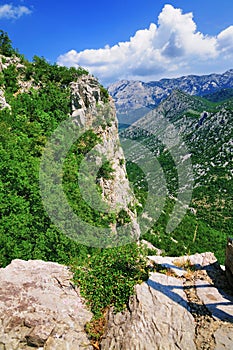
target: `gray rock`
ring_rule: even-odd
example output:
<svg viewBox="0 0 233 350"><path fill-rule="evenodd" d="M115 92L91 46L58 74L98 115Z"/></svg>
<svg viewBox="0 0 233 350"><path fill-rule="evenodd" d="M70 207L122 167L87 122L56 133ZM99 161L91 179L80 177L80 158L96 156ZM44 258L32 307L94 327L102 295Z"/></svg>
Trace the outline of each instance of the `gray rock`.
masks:
<svg viewBox="0 0 233 350"><path fill-rule="evenodd" d="M221 325L214 334L215 342L216 344L214 350L232 350L233 346L233 341L232 337L233 333L233 325Z"/></svg>
<svg viewBox="0 0 233 350"><path fill-rule="evenodd" d="M230 284L232 287L233 289L233 239L229 238L228 239L226 250L226 256L225 265L226 275Z"/></svg>
<svg viewBox="0 0 233 350"><path fill-rule="evenodd" d="M52 262L15 260L5 268L0 269L0 343L4 350L39 348L49 350L60 349L93 349L84 330L85 323L91 320L92 314L87 310L83 301L80 296L78 291L71 282L72 275L67 267Z"/></svg>
<svg viewBox="0 0 233 350"><path fill-rule="evenodd" d="M217 262L217 260L213 253L209 252L204 252L206 253L201 253L199 254L197 253L193 255L188 255L179 257L159 256L148 256L149 260L153 263L159 265L160 265L165 268L170 270L179 277L185 276L187 272L188 267L196 268L197 269L203 268L208 266L208 267L212 264Z"/></svg>
<svg viewBox="0 0 233 350"><path fill-rule="evenodd" d="M152 250L154 250L155 251L157 255L161 255L162 254L162 250L157 248L151 243L143 239L140 241L140 242L149 249Z"/></svg>
<svg viewBox="0 0 233 350"><path fill-rule="evenodd" d="M113 170L112 177L108 178L101 177L98 181L102 191L102 199L107 205L107 209L102 211L112 211L118 214L120 210L124 210L132 221L128 231L126 227L126 233L135 240L139 239L140 229L136 217L136 213L131 208L136 204L136 200L130 187L126 172L124 152L120 144L118 132L118 125L116 117L116 113L113 101L111 97L107 98L102 96L101 88L97 80L93 76L87 75L83 75L75 82L71 83L72 113L72 117L75 124L86 130L91 129L101 138L101 142L96 145L93 150L95 154L93 158L93 165L98 169L100 168L104 158L110 162ZM117 230L117 224L112 225L112 230L115 234ZM94 193L90 193L89 198L91 202ZM100 211L100 204L98 204L97 210ZM88 157L91 157L90 152Z"/></svg>
<svg viewBox="0 0 233 350"><path fill-rule="evenodd" d="M153 273L147 282L136 286L136 295L130 299L129 310L115 315L110 313L107 326L108 327L101 344L101 350L153 350L160 349L158 350L196 349L194 341L195 335L195 326L193 317L188 310L188 306L185 294L183 290L183 284L181 280L158 273Z"/></svg>
<svg viewBox="0 0 233 350"><path fill-rule="evenodd" d="M6 108L10 108L10 106L6 101L4 94L4 92L1 88L0 91L0 110Z"/></svg>
<svg viewBox="0 0 233 350"><path fill-rule="evenodd" d="M211 313L213 318L223 321L233 322L233 297L228 295L222 291L218 290L215 286L211 284L206 281L201 280L197 280L195 284L196 284L197 295ZM232 345L233 347L233 342Z"/></svg>

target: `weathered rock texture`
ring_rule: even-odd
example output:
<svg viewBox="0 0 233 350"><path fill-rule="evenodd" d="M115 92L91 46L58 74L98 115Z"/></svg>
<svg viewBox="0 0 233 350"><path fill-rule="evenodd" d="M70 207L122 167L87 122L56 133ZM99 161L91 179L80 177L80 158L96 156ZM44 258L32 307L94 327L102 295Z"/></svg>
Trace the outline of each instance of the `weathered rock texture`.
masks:
<svg viewBox="0 0 233 350"><path fill-rule="evenodd" d="M4 92L1 88L0 91L0 109L9 108L10 108L10 106L6 101L5 97Z"/></svg>
<svg viewBox="0 0 233 350"><path fill-rule="evenodd" d="M233 289L233 239L229 238L227 243L226 252L226 262L225 260L226 275L231 286Z"/></svg>
<svg viewBox="0 0 233 350"><path fill-rule="evenodd" d="M169 257L153 256L149 257L150 264L154 263L157 269L168 273L153 272L148 281L135 287L136 295L131 298L127 311L114 315L111 311L108 316L107 327L101 345L101 350L129 350L166 350L170 349L223 350L229 350L233 348L233 297L225 292L228 286L224 271L220 267L212 253L204 253L181 257Z"/></svg>
<svg viewBox="0 0 233 350"><path fill-rule="evenodd" d="M136 296L131 298L129 305L129 311L115 315L111 313L108 322L108 329L102 343L102 350L144 350L158 349L162 350L179 349L196 349L194 341L195 335L195 330L194 319L188 310L188 306L185 294L182 287L182 280L177 280L176 278L158 273L153 273L147 283L136 286Z"/></svg>
<svg viewBox="0 0 233 350"><path fill-rule="evenodd" d="M78 291L74 286L71 281L72 274L67 267L52 262L15 260L5 268L0 269L0 350L11 350L30 349L37 348L49 350L64 350L93 349L84 330L84 325L91 319L92 315L85 307L84 301L80 298Z"/></svg>
<svg viewBox="0 0 233 350"><path fill-rule="evenodd" d="M123 312L114 314L111 309L108 315L106 329L101 344L101 350L200 350L231 350L233 346L233 297L226 292L227 282L224 271L220 267L211 253L197 254L190 257L168 258L160 262L154 257L150 257L150 265L154 261L156 269L162 270L166 273L152 272L148 281L136 286L135 295L131 297L127 309ZM86 309L85 304L71 280L72 275L67 267L52 262L15 260L5 268L0 269L0 350L29 350L35 348L49 350L65 350L94 349L84 330L85 323L91 320L92 314ZM172 266L177 266L185 272L181 278L178 271Z"/></svg>
<svg viewBox="0 0 233 350"><path fill-rule="evenodd" d="M9 67L13 65L16 69L19 74L17 81L17 82L19 89L15 94L16 95L20 93L27 92L33 87L33 89L37 89L39 88L37 84L32 79L28 81L25 81L25 72L24 74L25 67L23 63L22 65L22 60L18 57L17 56L9 57L2 55L0 55L0 72L1 72ZM6 102L5 95L5 88L4 84L1 84L0 95L0 110L4 108L11 108L11 106Z"/></svg>
<svg viewBox="0 0 233 350"><path fill-rule="evenodd" d="M131 220L131 233L133 237L138 238L140 234L139 226L136 220L136 213L131 209L135 203L135 199L129 185L126 172L124 154L120 144L118 133L118 126L114 104L112 98L106 96L95 78L89 75L84 75L77 80L77 82L71 83L72 111L72 117L75 124L87 130L91 129L101 138L101 142L94 148L95 152L95 162L100 168L104 158L109 161L113 170L111 178L105 178L103 177L98 180L102 190L102 197L108 205L109 210L114 210L117 214L120 210L124 210ZM112 226L113 231L116 231L116 227Z"/></svg>

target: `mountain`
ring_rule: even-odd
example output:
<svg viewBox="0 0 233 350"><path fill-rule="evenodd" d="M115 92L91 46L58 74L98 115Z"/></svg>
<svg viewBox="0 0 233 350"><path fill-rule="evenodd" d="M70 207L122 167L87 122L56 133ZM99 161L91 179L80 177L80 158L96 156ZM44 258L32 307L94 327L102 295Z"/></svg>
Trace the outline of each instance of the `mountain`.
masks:
<svg viewBox="0 0 233 350"><path fill-rule="evenodd" d="M163 187L167 192L166 200L158 220L144 237L157 247L164 250L168 254L195 252L202 252L211 249L222 262L224 258L222 252L227 236L231 234L233 219L232 212L233 200L233 163L232 159L233 149L233 98L218 103L214 103L197 96L191 96L181 91L174 90L170 95L153 110L126 129L120 133L122 138L130 139L138 143L138 147L132 147L133 158L137 161L141 156L139 151L141 142L148 149L147 153L158 162L163 172L156 178L156 171L146 174L150 182L151 173L155 181L154 185L157 190ZM142 178L138 177L133 185L140 188L140 194L143 199L143 186L145 191L144 196L148 196L148 187L142 182ZM177 227L170 234L168 229L178 218L183 209L188 210Z"/></svg>
<svg viewBox="0 0 233 350"><path fill-rule="evenodd" d="M31 63L19 55L12 54L11 56L0 55L0 156L0 197L1 215L0 244L1 248L0 265L4 266L14 258L30 259L35 258L64 262L68 259L66 246L70 246L70 256L75 256L81 245L85 244L90 247L120 246L129 232L129 240L137 240L139 236L139 227L136 220L136 213L132 210L135 200L127 178L124 155L119 140L115 108L112 99L100 84L82 68L76 69L50 65L44 58L35 57ZM125 220L128 224L127 228L124 227Z"/></svg>
<svg viewBox="0 0 233 350"><path fill-rule="evenodd" d="M212 253L178 258L147 257L151 254L170 252L174 256L195 251L214 250L222 263L226 244L225 236L231 230L232 186L232 99L214 103L176 90L141 122L125 132L126 142L121 145L113 100L95 78L82 68L68 68L49 64L45 59L35 56L31 63L12 48L7 34L0 30L0 270L1 319L0 342L3 348L15 349L36 348L57 349L68 348L109 349L150 348L198 348L204 348L211 338L211 346L232 345L230 337L232 330L225 321L233 312L225 311L230 299L223 298L213 285L217 279L211 273L214 263L220 285L227 284L225 276ZM146 238L161 248L162 252L147 241L139 241L139 227ZM217 328L215 320L218 304L223 305ZM173 232L169 223L176 223L187 212ZM191 271L202 266L207 271ZM153 212L157 215L153 223L150 216ZM171 276L175 271L179 273L179 279ZM193 185L193 199L189 196ZM181 269L184 277L180 279Z"/></svg>
<svg viewBox="0 0 233 350"><path fill-rule="evenodd" d="M200 76L196 75L183 76L183 77L171 79L163 79L158 81L154 81L146 83L141 81L132 81L124 80L111 84L108 89L116 104L117 114L119 122L123 124L131 124L140 118L152 109L153 109L162 101L174 90L180 90L192 95L203 96L208 95L223 89L233 88L233 69L231 69L222 74L213 74Z"/></svg>

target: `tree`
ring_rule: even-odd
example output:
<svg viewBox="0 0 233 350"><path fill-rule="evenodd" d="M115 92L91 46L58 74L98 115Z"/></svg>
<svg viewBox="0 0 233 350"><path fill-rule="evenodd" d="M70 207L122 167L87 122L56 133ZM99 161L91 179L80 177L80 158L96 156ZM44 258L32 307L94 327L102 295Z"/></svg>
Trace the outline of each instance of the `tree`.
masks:
<svg viewBox="0 0 233 350"><path fill-rule="evenodd" d="M13 49L11 40L9 38L7 33L2 30L0 30L0 52L2 55L9 56L13 56L11 55L15 54L15 50Z"/></svg>

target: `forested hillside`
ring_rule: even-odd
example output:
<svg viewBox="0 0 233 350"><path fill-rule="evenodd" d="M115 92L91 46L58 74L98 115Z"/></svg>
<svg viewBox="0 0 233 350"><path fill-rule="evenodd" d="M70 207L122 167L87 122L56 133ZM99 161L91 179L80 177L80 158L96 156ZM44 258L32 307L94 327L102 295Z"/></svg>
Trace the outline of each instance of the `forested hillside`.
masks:
<svg viewBox="0 0 233 350"><path fill-rule="evenodd" d="M110 305L114 305L120 310L127 302L129 295L133 293L133 287L135 283L147 277L143 250L135 243L120 247L106 249L89 247L69 238L52 223L44 208L41 197L39 182L39 171L42 153L49 138L60 123L70 117L73 104L78 104L71 92L71 82L75 82L83 76L87 76L88 72L81 68L68 68L49 63L43 58L35 56L31 63L12 48L10 40L5 32L1 31L0 40L0 157L0 267L4 267L14 259L38 259L53 261L69 265L74 269L76 281L81 287L81 291L89 303L92 310L96 316L100 317L104 309ZM105 121L102 117L98 135L94 129L86 132L71 148L64 163L63 172L63 187L71 206L76 213L87 222L97 227L110 227L114 225L121 225L130 220L124 210L120 211L118 217L110 214L104 215L93 209L85 202L79 190L77 176L79 165L88 151L101 141L101 131L111 135L111 127L117 130L116 120L110 120L106 117ZM102 106L106 106L108 111L112 109L107 91L92 77L97 93L91 97L96 111ZM105 162L98 172L98 182L111 181L115 174L110 162ZM119 145L112 140L112 146L120 156ZM124 167L124 159L117 166ZM90 101L84 101L88 109ZM101 192L101 187L96 184L97 190ZM90 92L93 87L86 87Z"/></svg>
<svg viewBox="0 0 233 350"><path fill-rule="evenodd" d="M123 137L129 137L144 144L154 155L161 165L164 172L168 192L164 209L157 222L144 237L150 241L157 247L164 250L165 254L172 255L209 251L213 252L223 264L224 258L226 237L232 234L233 220L232 210L233 204L232 200L233 196L233 164L232 160L233 150L233 100L224 97L222 102L214 102L198 97L194 97L179 91L174 91L159 107L121 133ZM177 228L171 233L165 232L179 195L184 193L189 183L192 183L192 197L190 203L183 204L187 207L187 213ZM164 120L169 125L175 126L180 142L181 149L186 148L186 156L179 148L180 158L176 163L172 155L172 150L166 144L169 140L169 136L164 138L165 144L161 142L161 136L164 132L163 128ZM148 190L143 175L136 170L134 175L129 176L135 183L136 188L141 187L138 195L145 200ZM182 183L182 171L178 174L179 169L186 169L182 166L188 158L190 162L189 167L190 173ZM212 100L221 99L215 92ZM135 159L139 156L135 150Z"/></svg>

